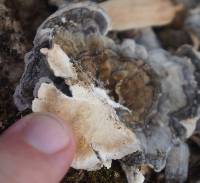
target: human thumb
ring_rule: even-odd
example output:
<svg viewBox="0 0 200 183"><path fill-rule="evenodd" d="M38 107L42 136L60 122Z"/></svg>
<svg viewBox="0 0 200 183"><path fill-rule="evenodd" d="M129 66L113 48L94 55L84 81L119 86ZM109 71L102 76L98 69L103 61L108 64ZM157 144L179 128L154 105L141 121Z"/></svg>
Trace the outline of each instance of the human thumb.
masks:
<svg viewBox="0 0 200 183"><path fill-rule="evenodd" d="M17 122L6 131L0 136L0 182L7 183L58 183L63 177L65 175L71 164L75 150L75 142L74 137L70 128L66 123L54 116L49 114L34 113L23 118Z"/></svg>

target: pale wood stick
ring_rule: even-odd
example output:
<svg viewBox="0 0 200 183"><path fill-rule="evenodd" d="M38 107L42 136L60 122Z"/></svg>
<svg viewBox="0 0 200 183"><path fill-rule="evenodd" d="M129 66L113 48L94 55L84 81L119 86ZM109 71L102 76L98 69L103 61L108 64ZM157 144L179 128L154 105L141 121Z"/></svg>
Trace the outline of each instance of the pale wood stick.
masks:
<svg viewBox="0 0 200 183"><path fill-rule="evenodd" d="M114 30L123 30L135 28L142 28L150 26L158 26L167 24L171 22L175 16L177 12L178 11L179 11L183 8L182 5L175 5L169 0L110 0L100 4L100 5L107 13L110 16L112 24L111 29Z"/></svg>

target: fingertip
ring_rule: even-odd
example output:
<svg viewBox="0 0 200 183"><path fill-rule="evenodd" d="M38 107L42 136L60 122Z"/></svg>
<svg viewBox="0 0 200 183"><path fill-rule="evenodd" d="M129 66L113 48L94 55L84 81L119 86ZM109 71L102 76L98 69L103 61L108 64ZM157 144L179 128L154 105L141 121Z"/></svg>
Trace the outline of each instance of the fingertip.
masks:
<svg viewBox="0 0 200 183"><path fill-rule="evenodd" d="M75 152L75 141L73 133L68 123L62 120L51 114L43 113L34 113L23 118L18 121L5 132L0 139L1 140L0 157L0 162L2 162L1 149L3 149L5 155L3 159L4 164L8 164L7 167L12 166L10 169L18 173L24 172L25 175L22 176L22 181L27 180L26 175L35 174L31 176L36 176L40 179L44 180L49 179L57 181L62 179L62 176L64 176L71 165ZM19 167L18 162L21 162ZM46 175L51 174L49 177ZM39 172L41 168L42 172Z"/></svg>

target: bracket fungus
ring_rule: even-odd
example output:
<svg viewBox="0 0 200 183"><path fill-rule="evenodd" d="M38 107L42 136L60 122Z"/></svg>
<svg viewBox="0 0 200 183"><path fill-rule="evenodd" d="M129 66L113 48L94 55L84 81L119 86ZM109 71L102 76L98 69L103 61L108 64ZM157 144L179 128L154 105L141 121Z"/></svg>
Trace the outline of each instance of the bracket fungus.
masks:
<svg viewBox="0 0 200 183"><path fill-rule="evenodd" d="M148 51L142 46L130 39L125 40L119 45L106 35L109 29L109 16L95 4L87 3L80 3L76 4L69 4L56 12L48 18L44 22L38 29L34 41L34 47L25 57L26 66L24 73L16 90L14 96L15 103L19 110L31 109L35 112L51 112L70 123L77 138L77 151L72 166L77 169L96 170L103 166L110 167L112 160L118 159L132 170L137 170L142 165L148 165L158 172L163 170L167 164L166 174L172 174L168 164L173 161L188 163L180 159L184 156L177 157L176 153L187 148L184 142L194 131L196 123L200 117L199 102L199 91L200 81L198 72L200 71L200 54L189 46L184 46L176 53L172 54L162 49L155 48ZM188 169L180 169L175 166L179 174L186 174ZM139 173L139 180L144 180ZM172 175L176 177L176 173Z"/></svg>
<svg viewBox="0 0 200 183"><path fill-rule="evenodd" d="M75 72L67 57L60 47L55 44L53 48L49 50L47 49L42 49L41 52L46 55L49 66L57 77L63 77L72 94L72 97L66 96L61 92L52 84L42 83L37 92L38 97L33 100L32 109L36 112L50 112L56 114L66 121L70 121L76 137L77 143L77 151L72 166L75 168L92 170L103 164L109 168L112 159L119 159L132 152L139 150L139 144L135 135L119 121L114 108L120 106L111 101L105 92L101 89L92 85L85 85L84 81L77 80L77 75L80 74ZM64 68L66 68L64 77L62 72Z"/></svg>

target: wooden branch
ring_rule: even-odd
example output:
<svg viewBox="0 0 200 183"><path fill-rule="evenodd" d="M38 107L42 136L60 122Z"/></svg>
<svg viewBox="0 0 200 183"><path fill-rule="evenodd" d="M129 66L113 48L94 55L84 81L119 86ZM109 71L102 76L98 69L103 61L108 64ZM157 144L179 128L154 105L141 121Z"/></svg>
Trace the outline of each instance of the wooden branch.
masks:
<svg viewBox="0 0 200 183"><path fill-rule="evenodd" d="M112 30L124 30L134 28L141 28L151 26L158 26L167 24L171 22L175 16L177 12L181 10L182 9L182 5L175 5L169 0L110 0L100 4L101 6L107 13L111 18L112 26Z"/></svg>

